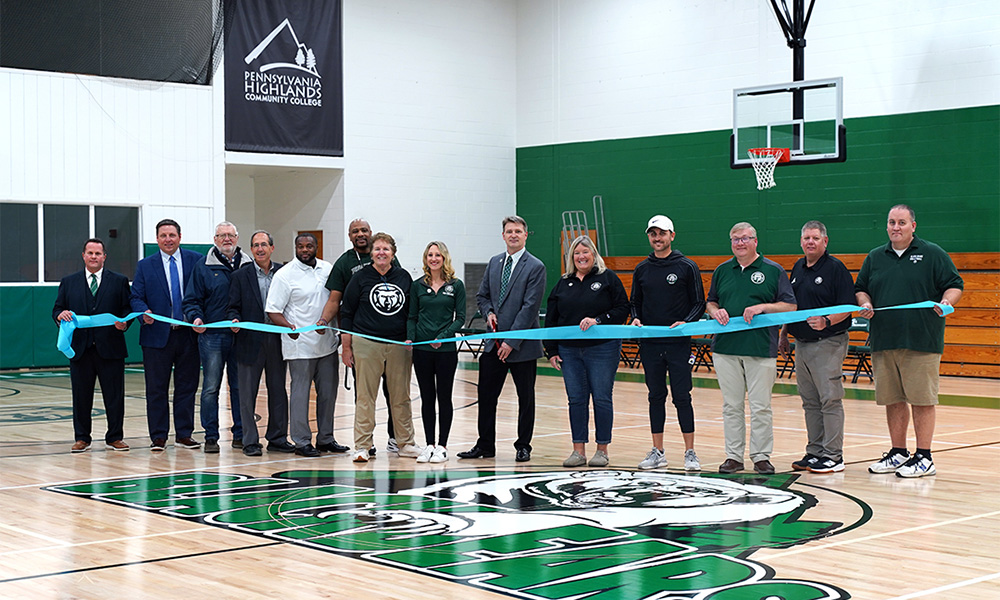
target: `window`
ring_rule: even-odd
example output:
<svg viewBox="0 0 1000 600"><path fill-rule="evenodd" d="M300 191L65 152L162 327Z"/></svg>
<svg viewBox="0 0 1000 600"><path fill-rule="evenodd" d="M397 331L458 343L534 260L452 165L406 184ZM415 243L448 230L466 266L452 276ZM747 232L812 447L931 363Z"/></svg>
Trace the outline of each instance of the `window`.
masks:
<svg viewBox="0 0 1000 600"><path fill-rule="evenodd" d="M0 203L0 283L33 283L58 282L65 276L84 268L81 256L84 242L93 236L103 240L108 256L104 267L132 278L139 256L139 210L135 207L120 207L46 204L41 206L34 204ZM44 266L40 273L39 264Z"/></svg>

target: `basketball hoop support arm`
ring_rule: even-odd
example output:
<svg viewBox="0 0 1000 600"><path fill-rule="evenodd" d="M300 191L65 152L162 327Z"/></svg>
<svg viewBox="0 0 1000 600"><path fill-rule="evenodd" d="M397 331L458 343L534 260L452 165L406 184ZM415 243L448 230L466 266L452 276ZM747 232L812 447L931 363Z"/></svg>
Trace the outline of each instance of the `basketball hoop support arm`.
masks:
<svg viewBox="0 0 1000 600"><path fill-rule="evenodd" d="M793 52L793 81L805 81L805 52L806 42L805 35L814 5L815 0L810 0L808 12L805 11L804 0L792 0L792 13L789 12L786 0L780 0L781 4L779 9L778 0L769 0L784 35L788 46ZM793 119L804 119L804 95L800 89L792 93L793 110L792 111Z"/></svg>

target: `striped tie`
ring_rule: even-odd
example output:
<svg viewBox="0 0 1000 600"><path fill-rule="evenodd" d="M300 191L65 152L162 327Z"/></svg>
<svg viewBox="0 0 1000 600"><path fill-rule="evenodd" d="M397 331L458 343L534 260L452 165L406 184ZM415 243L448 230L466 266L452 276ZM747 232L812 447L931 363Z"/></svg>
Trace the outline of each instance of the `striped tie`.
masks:
<svg viewBox="0 0 1000 600"><path fill-rule="evenodd" d="M96 296L97 291L98 287L97 277L95 273L91 273L90 289L92 296Z"/></svg>
<svg viewBox="0 0 1000 600"><path fill-rule="evenodd" d="M500 302L502 303L506 295L512 269L512 258L509 254L506 258L504 267L502 273L500 293Z"/></svg>

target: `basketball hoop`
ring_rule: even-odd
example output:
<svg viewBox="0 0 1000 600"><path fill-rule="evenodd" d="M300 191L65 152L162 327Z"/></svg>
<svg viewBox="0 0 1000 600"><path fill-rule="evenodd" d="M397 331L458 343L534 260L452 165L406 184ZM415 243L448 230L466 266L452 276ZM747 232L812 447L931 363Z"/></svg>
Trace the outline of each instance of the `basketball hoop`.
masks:
<svg viewBox="0 0 1000 600"><path fill-rule="evenodd" d="M774 170L778 162L789 162L790 156L788 148L752 148L747 151L755 172L758 184L758 190L768 189L776 185L773 176Z"/></svg>

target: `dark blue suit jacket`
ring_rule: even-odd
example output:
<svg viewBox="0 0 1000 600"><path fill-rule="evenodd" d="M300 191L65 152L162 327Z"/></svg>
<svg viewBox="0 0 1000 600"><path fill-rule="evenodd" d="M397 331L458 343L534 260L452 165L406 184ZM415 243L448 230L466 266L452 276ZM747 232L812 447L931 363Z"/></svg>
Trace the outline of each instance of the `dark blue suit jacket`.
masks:
<svg viewBox="0 0 1000 600"><path fill-rule="evenodd" d="M171 300L167 277L159 250L154 254L138 262L135 277L132 284L131 307L133 312L143 312L149 310L156 315L171 317ZM141 346L153 348L162 348L166 346L170 331L170 324L154 321L151 325L141 324L139 341ZM185 288L191 282L194 269L202 255L190 250L180 249L183 273L183 284ZM185 290L181 290L182 299Z"/></svg>
<svg viewBox="0 0 1000 600"><path fill-rule="evenodd" d="M226 315L229 320L236 319L241 321L265 323L264 305L260 294L255 266L251 264L246 264L234 272L231 277L229 291L229 307ZM263 349L266 336L275 336L280 334L259 332L246 329L242 329L235 335L235 350L237 362L243 364L253 364ZM273 262L275 271L283 266L282 263Z"/></svg>
<svg viewBox="0 0 1000 600"><path fill-rule="evenodd" d="M129 282L125 276L105 269L96 295L91 295L88 274L85 269L67 276L61 280L52 314L58 325L58 315L64 310L69 310L78 315L92 315L108 313L121 317L126 316L130 312L129 295ZM123 359L127 357L127 347L124 333L113 326L90 328L78 328L73 332L72 347L76 354L72 360L78 360L86 348L94 345L99 356L104 359Z"/></svg>

